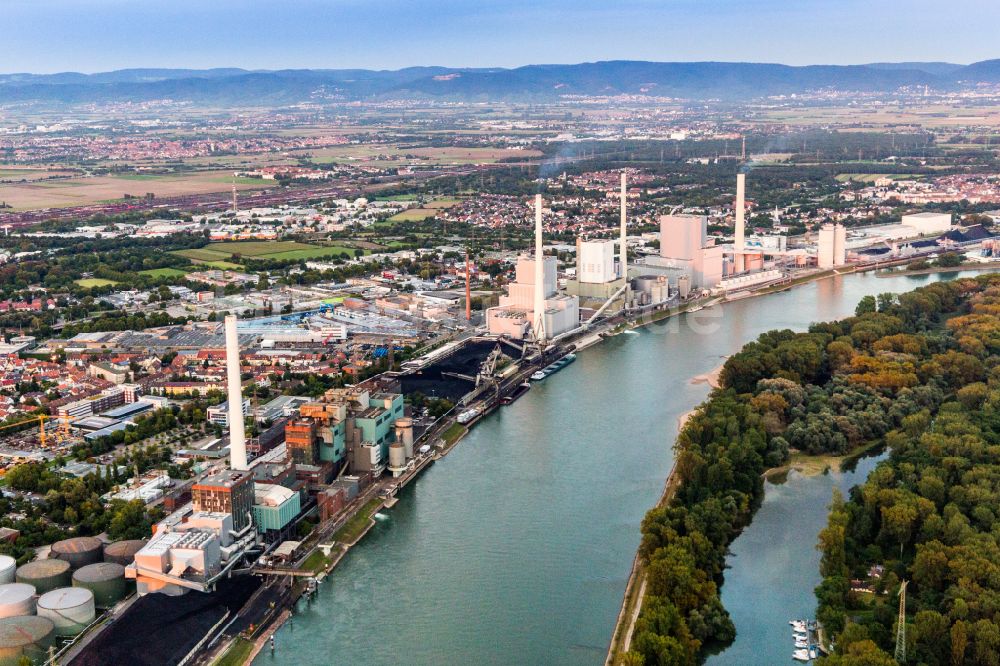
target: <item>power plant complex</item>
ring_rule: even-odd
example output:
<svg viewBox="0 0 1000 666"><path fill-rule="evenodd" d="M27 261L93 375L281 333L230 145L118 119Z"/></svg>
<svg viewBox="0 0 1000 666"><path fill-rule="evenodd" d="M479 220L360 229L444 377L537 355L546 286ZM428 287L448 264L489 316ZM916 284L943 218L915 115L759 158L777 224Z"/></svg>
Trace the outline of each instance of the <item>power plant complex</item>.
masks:
<svg viewBox="0 0 1000 666"><path fill-rule="evenodd" d="M599 315L635 312L644 308L661 308L679 304L691 298L715 294L720 296L787 281L791 269L835 270L851 261L865 261L873 245L888 243L895 254L900 240L950 231L951 214L923 213L904 215L899 225L885 225L851 232L841 222L823 224L813 238L790 249L784 234L747 235L746 173L736 174L732 241L708 234L708 216L675 210L659 216L658 250L638 254L630 263L628 255L626 174L621 174L619 238L577 238L575 267L561 279L556 254L545 255L543 232L543 204L541 195L535 196L534 253L517 257L514 278L497 306L487 309L486 324L489 334L542 345L588 327Z"/></svg>

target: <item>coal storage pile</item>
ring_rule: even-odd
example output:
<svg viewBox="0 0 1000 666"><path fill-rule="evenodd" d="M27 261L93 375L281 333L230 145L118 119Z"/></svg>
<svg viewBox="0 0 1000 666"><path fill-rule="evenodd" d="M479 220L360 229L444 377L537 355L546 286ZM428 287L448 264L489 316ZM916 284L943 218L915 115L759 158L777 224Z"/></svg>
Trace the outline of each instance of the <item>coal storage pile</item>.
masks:
<svg viewBox="0 0 1000 666"><path fill-rule="evenodd" d="M192 650L223 617L228 610L235 615L261 585L261 581L250 575L221 580L214 593L189 592L181 596L170 596L162 594L149 594L138 599L116 620L96 637L70 662L70 666L105 666L109 664L128 664L132 666L163 666L177 664Z"/></svg>
<svg viewBox="0 0 1000 666"><path fill-rule="evenodd" d="M496 341L470 342L446 358L431 365L417 373L400 377L402 393L407 394L418 392L428 397L444 398L455 402L475 387L475 383L442 373L454 373L475 377L481 366L496 346Z"/></svg>

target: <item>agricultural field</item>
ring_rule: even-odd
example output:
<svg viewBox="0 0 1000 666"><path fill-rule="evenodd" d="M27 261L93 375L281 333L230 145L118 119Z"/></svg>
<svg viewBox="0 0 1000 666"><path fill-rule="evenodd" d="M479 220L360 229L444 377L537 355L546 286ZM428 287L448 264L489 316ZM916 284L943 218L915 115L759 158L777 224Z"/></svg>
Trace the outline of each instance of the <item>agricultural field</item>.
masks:
<svg viewBox="0 0 1000 666"><path fill-rule="evenodd" d="M391 222L399 222L422 221L436 215L438 211L430 208L412 208L393 215L386 221Z"/></svg>
<svg viewBox="0 0 1000 666"><path fill-rule="evenodd" d="M316 259L326 257L334 257L344 254L354 258L356 249L340 246L318 246L313 248L292 250L266 255L260 258L278 260L301 259ZM369 252L362 250L363 253L368 254Z"/></svg>
<svg viewBox="0 0 1000 666"><path fill-rule="evenodd" d="M928 128L948 128L966 126L989 127L1000 127L1000 109L988 106L955 106L947 104L928 104L923 106L867 108L847 107L822 107L768 110L761 115L761 120L803 125L817 125L840 124L858 127L859 131L902 125L912 125Z"/></svg>
<svg viewBox="0 0 1000 666"><path fill-rule="evenodd" d="M0 182L15 182L24 181L31 182L45 179L70 176L74 172L52 168L18 167L0 165Z"/></svg>
<svg viewBox="0 0 1000 666"><path fill-rule="evenodd" d="M166 268L149 269L147 270L139 271L139 274L154 278L181 277L185 276L188 272L180 269L166 267Z"/></svg>
<svg viewBox="0 0 1000 666"><path fill-rule="evenodd" d="M461 200L456 198L440 198L424 204L422 208L439 209L447 209L461 203Z"/></svg>
<svg viewBox="0 0 1000 666"><path fill-rule="evenodd" d="M387 222L398 222L421 221L434 216L439 212L461 203L461 200L456 198L446 198L442 197L422 204L417 208L411 208L400 212L393 216L388 218Z"/></svg>
<svg viewBox="0 0 1000 666"><path fill-rule="evenodd" d="M412 202L417 200L416 195L412 194L399 194L401 195L382 196L375 198L379 201L387 201L408 202Z"/></svg>
<svg viewBox="0 0 1000 666"><path fill-rule="evenodd" d="M110 280L98 278L83 278L73 281L78 285L84 288L111 286L118 284L117 282Z"/></svg>
<svg viewBox="0 0 1000 666"><path fill-rule="evenodd" d="M923 177L921 174L891 174L869 173L850 173L846 174L838 174L835 179L840 182L853 182L872 183L876 180L882 178L887 178L893 180L904 180L919 179Z"/></svg>
<svg viewBox="0 0 1000 666"><path fill-rule="evenodd" d="M434 147L413 148L396 144L352 144L342 146L294 151L289 151L289 156L308 159L317 164L373 163L387 167L409 165L484 164L495 163L503 159L520 158L529 159L542 155L539 151L502 148L480 148Z"/></svg>
<svg viewBox="0 0 1000 666"><path fill-rule="evenodd" d="M219 267L219 262L230 263L229 268L236 265L232 263L240 258L272 260L297 260L339 256L342 252L354 257L355 249L343 246L322 246L290 241L237 241L231 242L210 243L204 247L174 251L179 255L198 263L203 263Z"/></svg>
<svg viewBox="0 0 1000 666"><path fill-rule="evenodd" d="M211 261L197 262L210 268L213 268L221 270L236 271L244 271L244 266L227 261L223 261Z"/></svg>
<svg viewBox="0 0 1000 666"><path fill-rule="evenodd" d="M406 149L407 154L421 158L423 162L429 161L436 164L479 164L494 163L504 159L527 159L541 156L541 151L503 148L436 147Z"/></svg>
<svg viewBox="0 0 1000 666"><path fill-rule="evenodd" d="M15 210L27 210L78 206L123 199L126 194L140 197L150 192L159 198L229 191L232 185L232 175L221 171L158 175L126 175L79 177L23 183L0 183L0 201L4 201ZM239 179L235 187L239 189L259 189L269 187L263 180Z"/></svg>

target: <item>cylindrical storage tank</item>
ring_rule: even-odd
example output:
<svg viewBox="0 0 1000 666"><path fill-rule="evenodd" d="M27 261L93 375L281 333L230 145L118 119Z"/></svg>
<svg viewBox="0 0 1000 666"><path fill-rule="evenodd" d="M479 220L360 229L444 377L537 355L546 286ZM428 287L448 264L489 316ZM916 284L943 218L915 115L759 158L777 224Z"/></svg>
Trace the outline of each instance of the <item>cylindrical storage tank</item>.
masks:
<svg viewBox="0 0 1000 666"><path fill-rule="evenodd" d="M54 641L54 625L52 621L46 618L34 616L23 616L0 619L0 666L17 666L24 656L36 663L41 663L47 656L46 651Z"/></svg>
<svg viewBox="0 0 1000 666"><path fill-rule="evenodd" d="M397 441L401 441L404 446L404 451L407 458L413 458L413 444L414 440L413 433L413 422L412 418L407 417L403 417L395 420L394 424L396 431L396 435Z"/></svg>
<svg viewBox="0 0 1000 666"><path fill-rule="evenodd" d="M649 294L657 283L657 275L644 275L635 278L635 290L636 292Z"/></svg>
<svg viewBox="0 0 1000 666"><path fill-rule="evenodd" d="M0 584L6 584L15 582L16 560L10 556L4 555L0 555Z"/></svg>
<svg viewBox="0 0 1000 666"><path fill-rule="evenodd" d="M101 561L103 553L102 542L95 537L75 537L51 544L51 556L69 562L72 568L75 569Z"/></svg>
<svg viewBox="0 0 1000 666"><path fill-rule="evenodd" d="M70 563L64 560L51 559L36 560L28 563L18 568L16 574L17 582L31 585L35 588L36 593L40 595L55 589L69 586L71 581L71 572Z"/></svg>
<svg viewBox="0 0 1000 666"><path fill-rule="evenodd" d="M677 281L679 295L681 299L686 299L690 293L691 285L691 280L690 275L680 275Z"/></svg>
<svg viewBox="0 0 1000 666"><path fill-rule="evenodd" d="M4 618L27 615L35 613L35 600L36 592L33 586L20 583L0 584L0 618Z"/></svg>
<svg viewBox="0 0 1000 666"><path fill-rule="evenodd" d="M96 612L94 594L88 589L76 587L68 587L51 591L39 597L37 601L37 613L39 617L45 617L51 620L55 626L55 633L60 636L73 636L78 634L96 618Z"/></svg>
<svg viewBox="0 0 1000 666"><path fill-rule="evenodd" d="M119 564L123 566L127 566L133 562L135 553L143 547L147 542L146 540L125 540L107 544L104 548L104 561Z"/></svg>
<svg viewBox="0 0 1000 666"><path fill-rule="evenodd" d="M403 444L399 442L395 442L389 446L389 467L391 470L396 469L403 469L406 465L405 450Z"/></svg>
<svg viewBox="0 0 1000 666"><path fill-rule="evenodd" d="M82 567L72 575L72 586L90 590L94 596L95 605L100 608L109 608L122 599L126 593L125 567L120 564L109 562L103 562Z"/></svg>

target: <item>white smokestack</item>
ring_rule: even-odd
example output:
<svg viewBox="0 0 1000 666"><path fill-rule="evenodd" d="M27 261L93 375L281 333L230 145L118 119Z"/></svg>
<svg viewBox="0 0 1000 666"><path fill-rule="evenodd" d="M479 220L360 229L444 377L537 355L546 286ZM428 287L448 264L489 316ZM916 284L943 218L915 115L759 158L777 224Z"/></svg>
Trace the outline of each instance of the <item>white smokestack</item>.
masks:
<svg viewBox="0 0 1000 666"><path fill-rule="evenodd" d="M626 174L623 170L621 174L620 211L620 254L621 276L627 280L628 276L627 266L626 215L626 202L627 198L626 191Z"/></svg>
<svg viewBox="0 0 1000 666"><path fill-rule="evenodd" d="M237 316L228 314L225 318L225 330L227 374L230 441L230 467L235 470L247 470L247 459L240 365L240 353L237 329Z"/></svg>
<svg viewBox="0 0 1000 666"><path fill-rule="evenodd" d="M737 186L735 208L735 250L738 252L743 252L745 248L745 242L744 238L745 232L745 174L739 173L737 177Z"/></svg>
<svg viewBox="0 0 1000 666"><path fill-rule="evenodd" d="M545 339L544 322L544 303L545 299L544 282L544 264L542 218L542 194L536 194L535 207L535 256L533 329L536 340L542 343Z"/></svg>

